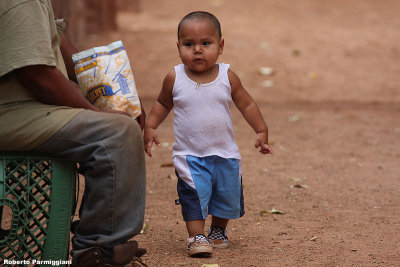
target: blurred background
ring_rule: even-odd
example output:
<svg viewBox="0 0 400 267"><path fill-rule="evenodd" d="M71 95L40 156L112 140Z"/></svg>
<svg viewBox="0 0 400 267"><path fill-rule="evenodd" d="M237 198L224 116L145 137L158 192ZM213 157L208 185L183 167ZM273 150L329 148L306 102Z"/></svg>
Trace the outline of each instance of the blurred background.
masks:
<svg viewBox="0 0 400 267"><path fill-rule="evenodd" d="M267 1L213 0L196 1L173 0L167 1L155 0L151 1L137 0L53 0L53 6L58 17L65 18L69 25L67 32L69 36L80 50L107 44L118 39L122 40L126 47L136 79L138 89L143 98L153 98L158 94L164 75L175 65L180 63L176 47L176 28L181 18L189 12L196 10L206 10L216 15L220 20L225 41L225 51L220 60L231 64L234 71L238 73L247 89L260 101L339 101L362 102L398 102L400 98L400 74L399 19L400 1L388 0L384 4L377 0L337 0Z"/></svg>

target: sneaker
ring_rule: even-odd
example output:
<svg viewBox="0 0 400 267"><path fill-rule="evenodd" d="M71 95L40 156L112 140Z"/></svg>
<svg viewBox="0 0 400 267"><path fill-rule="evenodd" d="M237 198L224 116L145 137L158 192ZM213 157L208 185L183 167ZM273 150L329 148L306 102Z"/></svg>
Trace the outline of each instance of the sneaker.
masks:
<svg viewBox="0 0 400 267"><path fill-rule="evenodd" d="M207 239L213 248L228 248L228 243L227 230L221 227L215 226L211 226L208 231L209 234L208 235Z"/></svg>
<svg viewBox="0 0 400 267"><path fill-rule="evenodd" d="M196 257L207 257L211 256L213 249L210 244L205 235L201 234L197 234L196 236L188 238L187 243L187 249L189 256Z"/></svg>

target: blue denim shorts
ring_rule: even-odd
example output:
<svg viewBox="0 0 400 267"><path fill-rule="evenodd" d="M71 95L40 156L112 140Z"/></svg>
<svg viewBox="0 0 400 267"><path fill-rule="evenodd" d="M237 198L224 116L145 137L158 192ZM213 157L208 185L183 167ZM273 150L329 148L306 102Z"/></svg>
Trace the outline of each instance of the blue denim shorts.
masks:
<svg viewBox="0 0 400 267"><path fill-rule="evenodd" d="M176 173L178 177L177 189L180 203L182 207L182 214L185 221L198 220L206 219L208 214L227 219L233 219L238 218L244 215L244 206L241 171L240 160L231 158L227 159L218 156L196 157L188 155L189 156L174 156L173 160Z"/></svg>

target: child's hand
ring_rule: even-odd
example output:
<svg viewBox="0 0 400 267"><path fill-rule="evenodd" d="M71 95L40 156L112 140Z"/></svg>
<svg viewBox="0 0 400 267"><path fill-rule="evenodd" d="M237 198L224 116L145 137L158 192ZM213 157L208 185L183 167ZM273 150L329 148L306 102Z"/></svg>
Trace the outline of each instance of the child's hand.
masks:
<svg viewBox="0 0 400 267"><path fill-rule="evenodd" d="M260 132L262 133L258 133L256 138L255 145L256 148L260 147L260 151L259 152L263 154L273 154L273 152L271 148L268 143L268 134L265 132Z"/></svg>
<svg viewBox="0 0 400 267"><path fill-rule="evenodd" d="M154 142L158 147L160 144L157 134L156 135L156 130L152 128L145 128L144 133L144 146L146 154L147 154L151 157L152 157L151 150L151 148Z"/></svg>

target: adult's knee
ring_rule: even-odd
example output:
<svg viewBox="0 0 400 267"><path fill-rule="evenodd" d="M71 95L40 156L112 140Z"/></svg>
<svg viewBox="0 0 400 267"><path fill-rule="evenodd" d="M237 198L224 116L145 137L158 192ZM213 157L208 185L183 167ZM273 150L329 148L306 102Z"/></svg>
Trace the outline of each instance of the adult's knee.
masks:
<svg viewBox="0 0 400 267"><path fill-rule="evenodd" d="M132 145L139 148L143 147L142 134L141 129L138 123L135 119L132 118L127 116L120 115L115 118L113 125L117 137L120 138L123 145Z"/></svg>

